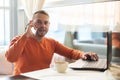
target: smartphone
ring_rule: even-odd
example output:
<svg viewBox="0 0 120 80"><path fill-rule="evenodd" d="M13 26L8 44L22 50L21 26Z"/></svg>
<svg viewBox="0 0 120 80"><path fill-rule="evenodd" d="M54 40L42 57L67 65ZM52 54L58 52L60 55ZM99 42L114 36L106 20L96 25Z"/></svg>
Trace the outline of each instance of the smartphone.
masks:
<svg viewBox="0 0 120 80"><path fill-rule="evenodd" d="M31 30L33 33L34 35L36 33L36 29L35 31L34 27L32 27Z"/></svg>
<svg viewBox="0 0 120 80"><path fill-rule="evenodd" d="M35 31L34 27L32 27L31 30L33 33L34 35L36 33L36 29ZM36 21L37 20L33 20L32 23L34 25Z"/></svg>

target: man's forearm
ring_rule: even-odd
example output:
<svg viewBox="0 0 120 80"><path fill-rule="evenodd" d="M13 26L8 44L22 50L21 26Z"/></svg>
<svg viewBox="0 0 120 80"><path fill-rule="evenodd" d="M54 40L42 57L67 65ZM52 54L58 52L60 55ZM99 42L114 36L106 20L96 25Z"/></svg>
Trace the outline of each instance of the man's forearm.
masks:
<svg viewBox="0 0 120 80"><path fill-rule="evenodd" d="M5 55L8 61L13 62L17 61L19 57L22 53L24 49L24 47L26 43L27 38L24 34L23 36L12 44L6 52L6 54Z"/></svg>

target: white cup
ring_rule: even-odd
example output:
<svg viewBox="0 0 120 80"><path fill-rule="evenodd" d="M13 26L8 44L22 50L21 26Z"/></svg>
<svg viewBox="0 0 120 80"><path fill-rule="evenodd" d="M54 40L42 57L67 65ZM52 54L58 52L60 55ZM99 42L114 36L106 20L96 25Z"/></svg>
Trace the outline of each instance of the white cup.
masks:
<svg viewBox="0 0 120 80"><path fill-rule="evenodd" d="M56 61L55 64L55 68L57 71L57 72L61 73L65 73L67 69L68 65L68 62L64 61Z"/></svg>

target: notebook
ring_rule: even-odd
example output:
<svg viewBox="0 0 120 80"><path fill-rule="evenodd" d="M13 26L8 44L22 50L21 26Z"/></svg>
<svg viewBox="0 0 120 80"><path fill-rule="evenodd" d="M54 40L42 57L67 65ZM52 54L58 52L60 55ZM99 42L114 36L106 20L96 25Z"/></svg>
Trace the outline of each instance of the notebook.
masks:
<svg viewBox="0 0 120 80"><path fill-rule="evenodd" d="M112 47L111 34L111 30L110 32L106 32L107 43L106 46L106 53L103 53L107 56L105 57L100 57L98 61L87 61L80 59L73 63L69 64L69 67L75 70L93 70L104 71L108 69L109 68L112 56Z"/></svg>
<svg viewBox="0 0 120 80"><path fill-rule="evenodd" d="M38 79L37 79L30 77L22 75L18 75L14 76L9 76L1 78L0 79L1 80L40 80Z"/></svg>

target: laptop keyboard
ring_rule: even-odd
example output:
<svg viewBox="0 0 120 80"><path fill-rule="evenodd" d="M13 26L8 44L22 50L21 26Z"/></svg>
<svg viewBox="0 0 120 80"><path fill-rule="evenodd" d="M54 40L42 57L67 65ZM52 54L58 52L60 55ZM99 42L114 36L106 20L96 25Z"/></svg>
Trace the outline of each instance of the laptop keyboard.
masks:
<svg viewBox="0 0 120 80"><path fill-rule="evenodd" d="M100 59L97 61L86 61L79 59L81 60L77 60L75 63L71 63L70 66L78 68L106 68L106 63L107 65L106 59Z"/></svg>
<svg viewBox="0 0 120 80"><path fill-rule="evenodd" d="M94 61L84 61L84 63L83 67L94 68L92 67L99 68L104 68L106 64L106 60L104 59L100 59L102 60Z"/></svg>

